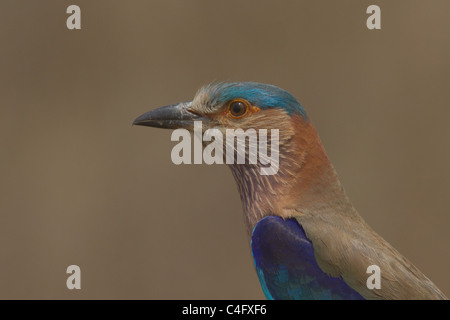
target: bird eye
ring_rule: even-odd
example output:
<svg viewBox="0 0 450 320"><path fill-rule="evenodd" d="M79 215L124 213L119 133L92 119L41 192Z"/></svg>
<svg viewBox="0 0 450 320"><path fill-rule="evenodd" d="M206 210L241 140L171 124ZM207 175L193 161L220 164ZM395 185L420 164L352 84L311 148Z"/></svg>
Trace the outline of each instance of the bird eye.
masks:
<svg viewBox="0 0 450 320"><path fill-rule="evenodd" d="M228 110L229 114L235 118L241 118L247 114L248 110L248 106L245 102L238 100L230 103Z"/></svg>

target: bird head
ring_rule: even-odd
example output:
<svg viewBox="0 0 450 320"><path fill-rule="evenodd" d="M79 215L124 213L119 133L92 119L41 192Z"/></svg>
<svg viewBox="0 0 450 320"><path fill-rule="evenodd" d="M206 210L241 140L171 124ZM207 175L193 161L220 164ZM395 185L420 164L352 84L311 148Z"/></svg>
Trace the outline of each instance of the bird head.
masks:
<svg viewBox="0 0 450 320"><path fill-rule="evenodd" d="M277 214L282 216L283 206L297 206L291 202L299 200L298 193L305 193L307 189L317 193L317 184L313 181L324 177L321 173L323 167L329 171L330 165L317 134L305 111L296 98L286 91L276 86L252 82L237 82L235 83L214 83L201 88L197 93L192 101L179 103L155 109L143 114L136 119L133 124L143 126L173 129L181 128L193 131L195 121L202 121L202 131L210 129L218 129L225 135L227 129L258 130L265 129L269 132L273 129L278 129L279 134L277 138L279 147L279 169L274 176L262 176L255 168L259 165L237 164L230 165L234 177L237 182L244 210L247 214L247 224L250 231L258 219L267 214ZM273 143L267 135L268 143Z"/></svg>
<svg viewBox="0 0 450 320"><path fill-rule="evenodd" d="M294 133L293 117L307 123L307 114L296 98L286 91L273 85L251 82L237 82L235 83L215 83L205 86L199 90L192 101L179 103L155 109L143 114L136 119L133 124L137 125L173 129L183 128L193 131L195 121L202 121L202 131L210 129L217 129L226 135L226 129L240 129L244 130L253 129L257 130L262 129L280 129L280 147L291 138Z"/></svg>

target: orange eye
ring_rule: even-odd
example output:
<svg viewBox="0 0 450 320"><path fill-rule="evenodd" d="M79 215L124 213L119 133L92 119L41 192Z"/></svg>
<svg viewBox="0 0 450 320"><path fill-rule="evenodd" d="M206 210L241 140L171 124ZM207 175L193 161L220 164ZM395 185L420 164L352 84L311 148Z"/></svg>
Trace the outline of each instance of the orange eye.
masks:
<svg viewBox="0 0 450 320"><path fill-rule="evenodd" d="M241 118L245 116L248 113L249 107L246 101L239 100L235 100L231 102L228 107L228 112L232 117L237 118Z"/></svg>

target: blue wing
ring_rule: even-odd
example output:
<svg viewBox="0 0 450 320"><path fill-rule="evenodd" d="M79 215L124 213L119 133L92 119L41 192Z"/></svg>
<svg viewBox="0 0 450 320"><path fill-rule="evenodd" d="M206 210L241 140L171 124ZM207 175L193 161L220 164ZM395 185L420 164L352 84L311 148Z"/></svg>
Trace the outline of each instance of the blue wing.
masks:
<svg viewBox="0 0 450 320"><path fill-rule="evenodd" d="M330 277L320 269L315 259L312 243L308 240L302 226L294 219L285 220L280 217L268 216L258 222L253 231L251 243L253 256L257 273L264 292L268 299L321 299L325 300L332 299L364 299L360 294L346 284L342 278Z"/></svg>

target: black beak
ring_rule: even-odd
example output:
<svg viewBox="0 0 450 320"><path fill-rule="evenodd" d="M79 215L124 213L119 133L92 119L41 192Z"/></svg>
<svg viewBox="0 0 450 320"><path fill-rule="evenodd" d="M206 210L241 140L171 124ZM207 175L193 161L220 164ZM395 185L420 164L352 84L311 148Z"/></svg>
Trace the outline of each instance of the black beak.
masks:
<svg viewBox="0 0 450 320"><path fill-rule="evenodd" d="M145 113L140 116L134 120L133 125L147 126L152 127L174 129L181 128L190 129L192 130L194 125L194 121L207 121L206 119L190 111L190 107L192 106L192 102L184 102L180 103L158 108Z"/></svg>

